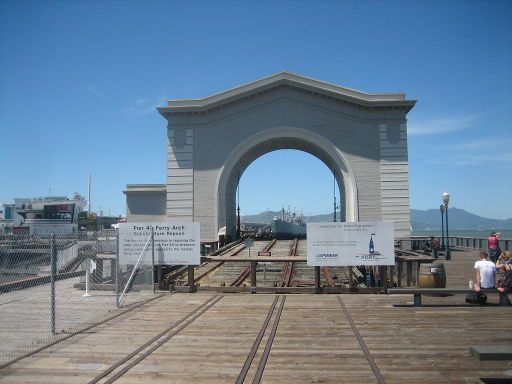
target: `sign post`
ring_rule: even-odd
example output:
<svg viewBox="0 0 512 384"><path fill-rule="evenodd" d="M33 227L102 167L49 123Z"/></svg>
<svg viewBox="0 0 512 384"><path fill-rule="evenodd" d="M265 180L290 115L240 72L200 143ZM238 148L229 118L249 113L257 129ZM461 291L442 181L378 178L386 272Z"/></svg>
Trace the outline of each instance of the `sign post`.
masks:
<svg viewBox="0 0 512 384"><path fill-rule="evenodd" d="M254 239L250 238L248 238L244 240L244 246L248 248L249 254L249 258L250 256L250 250L251 248L254 244Z"/></svg>

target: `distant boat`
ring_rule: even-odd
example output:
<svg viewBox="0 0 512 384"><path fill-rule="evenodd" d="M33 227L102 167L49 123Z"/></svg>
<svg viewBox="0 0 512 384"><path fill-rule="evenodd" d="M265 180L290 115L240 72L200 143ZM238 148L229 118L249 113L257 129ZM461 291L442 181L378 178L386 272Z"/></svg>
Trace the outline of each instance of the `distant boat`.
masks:
<svg viewBox="0 0 512 384"><path fill-rule="evenodd" d="M282 219L275 217L271 220L270 228L271 226L271 232L275 237L279 239L299 237L304 237L306 234L306 224L302 218L298 216L294 213L285 215L284 207L282 210Z"/></svg>

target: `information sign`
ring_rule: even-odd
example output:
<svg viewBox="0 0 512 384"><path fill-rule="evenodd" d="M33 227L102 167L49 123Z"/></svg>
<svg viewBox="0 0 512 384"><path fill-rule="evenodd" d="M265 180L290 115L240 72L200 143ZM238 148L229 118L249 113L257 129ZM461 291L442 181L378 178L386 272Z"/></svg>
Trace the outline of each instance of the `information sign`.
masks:
<svg viewBox="0 0 512 384"><path fill-rule="evenodd" d="M271 256L271 252L269 251L259 251L258 254L258 256Z"/></svg>
<svg viewBox="0 0 512 384"><path fill-rule="evenodd" d="M307 264L311 266L332 266L395 265L394 248L394 223L390 222L337 222L330 223L307 223Z"/></svg>
<svg viewBox="0 0 512 384"><path fill-rule="evenodd" d="M248 248L252 247L254 244L254 239L250 238L248 238L244 240L244 246Z"/></svg>
<svg viewBox="0 0 512 384"><path fill-rule="evenodd" d="M152 246L150 238L153 230L154 236L154 265L200 265L200 224L196 222L166 222L164 223L119 223L119 253L120 263L125 264L135 264L147 243L147 245L140 263L148 265L152 263Z"/></svg>

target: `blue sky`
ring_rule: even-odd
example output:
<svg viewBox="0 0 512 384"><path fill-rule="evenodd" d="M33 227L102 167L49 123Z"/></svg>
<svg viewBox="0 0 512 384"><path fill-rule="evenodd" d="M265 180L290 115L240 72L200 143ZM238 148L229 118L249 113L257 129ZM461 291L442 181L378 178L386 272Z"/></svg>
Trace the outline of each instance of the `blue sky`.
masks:
<svg viewBox="0 0 512 384"><path fill-rule="evenodd" d="M166 121L153 109L167 99L204 97L284 70L367 92L404 92L418 103L408 116L411 208L426 209L439 207L441 193L447 189L453 197L449 205L491 218L512 218L512 130L510 119L512 108L512 1L261 1L247 2L197 1L0 1L0 162L1 166L0 202L10 202L14 198L53 194L70 196L76 191L86 195L89 172L93 175L93 209L108 214L125 214L123 188L129 183L165 183ZM289 205L308 214L332 212L332 174L322 163L306 154L279 150L255 161L241 178L241 212L252 213ZM280 164L283 170L264 193L257 187L268 181L268 164Z"/></svg>

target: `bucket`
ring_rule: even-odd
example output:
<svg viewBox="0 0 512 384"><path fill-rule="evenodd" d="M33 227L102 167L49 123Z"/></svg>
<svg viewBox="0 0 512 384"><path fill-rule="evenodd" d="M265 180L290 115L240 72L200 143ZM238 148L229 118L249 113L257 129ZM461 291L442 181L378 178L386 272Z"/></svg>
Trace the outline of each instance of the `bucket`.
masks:
<svg viewBox="0 0 512 384"><path fill-rule="evenodd" d="M444 265L439 263L434 264L430 264L422 263L419 268L419 287L424 288L446 288L446 277Z"/></svg>

